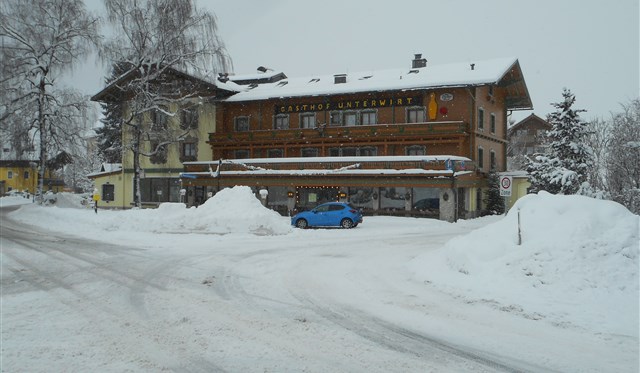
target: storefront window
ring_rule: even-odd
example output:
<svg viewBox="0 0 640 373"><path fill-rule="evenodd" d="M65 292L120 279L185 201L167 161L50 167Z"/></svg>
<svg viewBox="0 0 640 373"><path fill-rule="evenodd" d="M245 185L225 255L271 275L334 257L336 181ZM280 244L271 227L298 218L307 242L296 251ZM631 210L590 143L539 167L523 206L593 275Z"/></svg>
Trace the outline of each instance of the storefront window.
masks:
<svg viewBox="0 0 640 373"><path fill-rule="evenodd" d="M440 189L436 188L413 188L412 193L413 197L412 210L432 214L439 212L439 201Z"/></svg>
<svg viewBox="0 0 640 373"><path fill-rule="evenodd" d="M142 202L154 202L158 203L167 202L180 202L180 196L179 192L180 188L180 180L176 178L144 178L140 180L140 185Z"/></svg>
<svg viewBox="0 0 640 373"><path fill-rule="evenodd" d="M389 187L387 188L380 188L380 209L385 210L396 211L405 210L405 202L407 195L407 188L403 187Z"/></svg>
<svg viewBox="0 0 640 373"><path fill-rule="evenodd" d="M350 187L348 190L348 201L354 206L365 209L373 209L374 197L374 188L358 187Z"/></svg>
<svg viewBox="0 0 640 373"><path fill-rule="evenodd" d="M286 214L288 211L288 194L287 196L288 188L286 187L276 186L272 186L268 188L267 206L272 209L282 214Z"/></svg>

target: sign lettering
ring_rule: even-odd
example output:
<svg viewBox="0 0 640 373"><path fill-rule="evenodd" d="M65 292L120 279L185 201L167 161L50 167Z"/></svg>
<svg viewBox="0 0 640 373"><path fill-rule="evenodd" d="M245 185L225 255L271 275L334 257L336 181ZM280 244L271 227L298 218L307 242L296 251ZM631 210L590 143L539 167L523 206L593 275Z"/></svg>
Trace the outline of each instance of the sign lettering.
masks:
<svg viewBox="0 0 640 373"><path fill-rule="evenodd" d="M353 110L373 108L380 108L396 106L401 106L422 105L422 96L390 98L389 97L352 100L335 101L331 101L319 103L300 103L274 106L275 114L283 114L303 112L309 112L329 110Z"/></svg>

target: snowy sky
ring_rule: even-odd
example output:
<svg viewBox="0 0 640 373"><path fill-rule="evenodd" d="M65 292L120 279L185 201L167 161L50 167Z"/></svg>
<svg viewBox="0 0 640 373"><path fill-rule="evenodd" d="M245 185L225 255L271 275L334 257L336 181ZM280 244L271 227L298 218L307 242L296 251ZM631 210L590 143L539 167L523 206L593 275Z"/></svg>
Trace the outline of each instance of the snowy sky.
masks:
<svg viewBox="0 0 640 373"><path fill-rule="evenodd" d="M254 73L260 65L283 71L290 77L409 67L414 53L422 53L430 65L463 62L514 56L519 59L533 101L535 113L543 117L552 110L550 103L560 101L563 87L571 89L576 95L576 108L588 109L583 118L608 117L610 112L619 110L619 104L640 96L639 58L640 54L639 4L637 0L619 0L612 2L593 0L544 0L534 1L486 0L456 0L436 2L417 0L386 2L363 0L326 0L322 2L303 0L197 0L199 4L217 14L220 33L232 58L236 74ZM90 93L98 92L102 84L102 77L95 76L95 67L88 66L76 76L92 75L80 80L80 88ZM101 8L100 0L85 0L94 11ZM514 119L521 119L532 112L522 112L514 114Z"/></svg>

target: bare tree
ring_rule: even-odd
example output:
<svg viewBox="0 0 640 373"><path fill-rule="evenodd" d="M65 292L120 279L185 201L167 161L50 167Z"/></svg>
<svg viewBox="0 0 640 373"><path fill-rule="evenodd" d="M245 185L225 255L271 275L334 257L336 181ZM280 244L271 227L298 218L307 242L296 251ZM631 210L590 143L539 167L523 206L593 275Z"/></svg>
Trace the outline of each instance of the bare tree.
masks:
<svg viewBox="0 0 640 373"><path fill-rule="evenodd" d="M611 122L600 119L596 119L588 123L588 133L586 141L592 150L593 158L593 166L588 172L588 179L590 183L591 195L598 198L604 198L608 199L606 181L606 173L607 163L606 159L611 142ZM590 194L585 191L585 194Z"/></svg>
<svg viewBox="0 0 640 373"><path fill-rule="evenodd" d="M606 157L607 172L606 180L609 191L613 200L624 205L633 213L640 214L640 99L634 99L628 104L622 106L623 112L613 114L610 134L611 138L609 151Z"/></svg>
<svg viewBox="0 0 640 373"><path fill-rule="evenodd" d="M177 114L168 110L170 104L183 102L197 95L197 88L185 80L180 88L172 85L172 77L181 72L196 77L214 76L219 71L227 71L231 63L223 44L218 36L215 15L197 9L193 0L105 0L108 18L115 31L115 37L106 44L103 54L112 64L129 65L127 79L117 80L115 84L120 92L120 100L126 101L125 117L122 122L126 140L122 145L125 150L132 152L134 173L134 207L141 206L140 180L140 157L144 156L161 161L169 144L179 141L189 134L190 128L177 131L166 124L167 118ZM150 142L154 145L150 152L143 152L142 141ZM143 115L152 116L152 125L144 124Z"/></svg>
<svg viewBox="0 0 640 373"><path fill-rule="evenodd" d="M0 10L0 39L2 66L2 74L0 78L0 90L2 97L0 105L0 120L4 131L32 134L35 138L33 143L39 147L39 181L37 193L41 199L47 159L55 150L65 148L65 143L74 138L77 131L69 125L77 122L76 119L81 117L79 110L86 104L87 100L74 92L58 88L56 80L62 73L72 70L77 63L83 60L98 43L98 19L88 13L82 0L3 0Z"/></svg>

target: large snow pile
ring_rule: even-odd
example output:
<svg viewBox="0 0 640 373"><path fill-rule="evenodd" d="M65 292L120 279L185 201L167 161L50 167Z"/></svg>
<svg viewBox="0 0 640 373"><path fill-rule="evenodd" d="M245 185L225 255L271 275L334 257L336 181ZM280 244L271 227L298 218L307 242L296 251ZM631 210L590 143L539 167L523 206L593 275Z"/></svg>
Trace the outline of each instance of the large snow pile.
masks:
<svg viewBox="0 0 640 373"><path fill-rule="evenodd" d="M86 225L86 232L105 231L123 231L169 233L196 233L215 234L244 233L274 235L285 234L291 231L290 221L274 211L264 207L255 196L249 187L239 186L222 190L198 208L187 208L183 203L163 203L156 209L143 209L119 211L99 210L96 215L92 209L69 209L56 207L44 208L35 205L22 207L20 213L15 215L16 219L32 224L47 220L47 229L64 231L67 224Z"/></svg>
<svg viewBox="0 0 640 373"><path fill-rule="evenodd" d="M419 280L471 302L482 303L534 319L544 319L560 325L579 324L574 326L597 325L604 332L638 336L638 303L639 281L638 272L639 218L617 203L578 196L561 196L542 192L536 195L529 195L519 200L504 219L462 236L453 239L440 249L421 255L410 262L411 269ZM518 245L518 228L522 243Z"/></svg>

